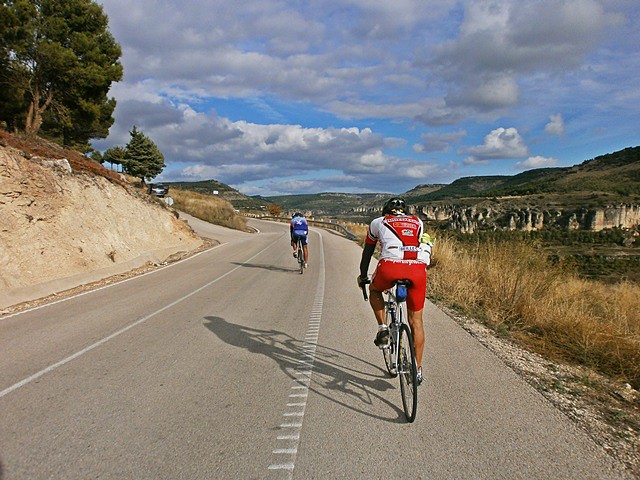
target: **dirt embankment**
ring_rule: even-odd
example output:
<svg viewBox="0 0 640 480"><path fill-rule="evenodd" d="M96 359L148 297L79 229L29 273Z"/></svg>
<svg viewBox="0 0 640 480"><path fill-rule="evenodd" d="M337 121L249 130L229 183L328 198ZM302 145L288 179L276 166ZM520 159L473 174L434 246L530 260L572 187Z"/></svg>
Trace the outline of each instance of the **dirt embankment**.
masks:
<svg viewBox="0 0 640 480"><path fill-rule="evenodd" d="M106 178L114 174L98 175L85 169L77 169L74 162L58 155L51 157L36 155L9 145L5 136L0 145L0 309L28 300L41 297L107 276L127 271L149 263L160 263L178 252L187 252L199 247L203 242L188 225L152 198L142 195L125 182Z"/></svg>

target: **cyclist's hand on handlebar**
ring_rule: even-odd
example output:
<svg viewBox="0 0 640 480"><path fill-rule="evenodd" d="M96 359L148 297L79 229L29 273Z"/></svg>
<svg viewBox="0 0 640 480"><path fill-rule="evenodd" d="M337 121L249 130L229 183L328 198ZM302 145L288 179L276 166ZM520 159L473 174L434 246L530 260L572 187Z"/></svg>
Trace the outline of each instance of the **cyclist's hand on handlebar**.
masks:
<svg viewBox="0 0 640 480"><path fill-rule="evenodd" d="M423 233L419 238L419 243L429 244L433 245L435 242L435 237L431 237L428 233Z"/></svg>
<svg viewBox="0 0 640 480"><path fill-rule="evenodd" d="M358 275L357 280L357 281L359 288L363 288L366 285L370 283L370 279L366 276Z"/></svg>

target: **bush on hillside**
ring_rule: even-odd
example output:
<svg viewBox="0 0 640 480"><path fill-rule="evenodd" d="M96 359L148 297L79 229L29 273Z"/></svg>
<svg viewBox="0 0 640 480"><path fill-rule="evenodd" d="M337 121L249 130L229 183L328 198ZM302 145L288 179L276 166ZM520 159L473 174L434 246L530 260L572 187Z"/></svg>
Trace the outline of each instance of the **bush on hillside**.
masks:
<svg viewBox="0 0 640 480"><path fill-rule="evenodd" d="M179 210L207 222L242 231L249 231L246 219L238 215L231 204L225 200L210 195L206 195L186 190L178 189L171 189L169 194L174 201L174 207Z"/></svg>

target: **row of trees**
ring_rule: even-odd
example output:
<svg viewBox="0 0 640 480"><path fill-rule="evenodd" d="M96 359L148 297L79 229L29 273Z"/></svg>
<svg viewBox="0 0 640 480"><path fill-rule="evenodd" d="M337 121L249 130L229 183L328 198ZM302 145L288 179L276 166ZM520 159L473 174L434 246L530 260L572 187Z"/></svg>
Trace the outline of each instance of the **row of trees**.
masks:
<svg viewBox="0 0 640 480"><path fill-rule="evenodd" d="M89 140L93 138L105 138L114 120L112 116L117 102L107 96L112 83L120 80L123 72L120 62L121 49L108 30L108 19L101 6L91 0L0 0L0 120L13 130L23 130L28 136L41 135L62 144L89 152Z"/></svg>
<svg viewBox="0 0 640 480"><path fill-rule="evenodd" d="M135 126L130 132L131 138L129 142L125 147L117 146L108 149L102 154L96 150L91 156L93 159L101 163L109 162L112 165L121 165L124 172L140 179L144 185L146 179L151 179L160 174L165 167L164 157L155 143Z"/></svg>

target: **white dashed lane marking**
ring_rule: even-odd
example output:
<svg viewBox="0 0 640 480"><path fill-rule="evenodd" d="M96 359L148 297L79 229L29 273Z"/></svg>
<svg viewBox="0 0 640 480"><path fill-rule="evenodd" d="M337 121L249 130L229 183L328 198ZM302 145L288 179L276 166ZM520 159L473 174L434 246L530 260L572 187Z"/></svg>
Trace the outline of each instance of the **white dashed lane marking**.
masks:
<svg viewBox="0 0 640 480"><path fill-rule="evenodd" d="M323 251L322 237L318 235L320 245L319 266L319 279L304 341L298 361L299 366L290 373L293 378L288 399L279 432L275 437L276 445L272 452L273 463L268 467L272 478L283 479L291 479L293 475L300 437L308 396L308 388L313 373L324 298L325 280L324 249Z"/></svg>

